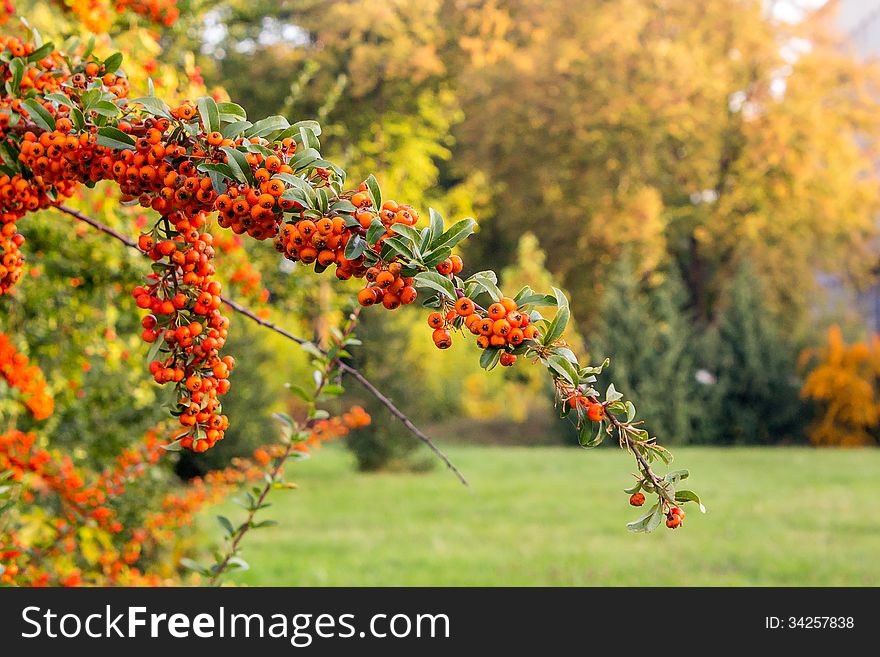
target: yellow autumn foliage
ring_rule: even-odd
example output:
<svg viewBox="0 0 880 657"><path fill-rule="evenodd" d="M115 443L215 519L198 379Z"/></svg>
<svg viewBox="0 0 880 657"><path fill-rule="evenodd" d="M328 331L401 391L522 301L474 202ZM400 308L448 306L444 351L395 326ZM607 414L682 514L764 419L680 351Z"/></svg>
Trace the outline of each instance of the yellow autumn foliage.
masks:
<svg viewBox="0 0 880 657"><path fill-rule="evenodd" d="M819 349L809 350L802 355L802 363L817 357L819 362L806 378L801 393L802 397L816 402L820 410L809 432L810 439L815 445L838 446L854 446L873 445L877 443L880 423L880 345L880 336L875 335L867 342L860 342L850 345L846 344L839 327L835 326L828 331L828 343Z"/></svg>

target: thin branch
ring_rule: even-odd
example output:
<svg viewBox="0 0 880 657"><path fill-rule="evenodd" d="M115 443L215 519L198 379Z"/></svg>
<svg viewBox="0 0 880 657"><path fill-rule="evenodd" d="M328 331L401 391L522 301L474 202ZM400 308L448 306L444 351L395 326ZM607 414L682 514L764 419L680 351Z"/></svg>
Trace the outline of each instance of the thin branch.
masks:
<svg viewBox="0 0 880 657"><path fill-rule="evenodd" d="M419 429L400 409L357 369L344 362L339 362L340 369L351 376L373 396L417 438L429 448L465 486L469 487L468 482L460 471L426 434ZM310 342L295 335L273 323L261 318L244 306L233 300L221 295L222 302L238 313L260 325L300 345ZM135 242L120 233L73 208L62 205L56 205L58 210L75 218L110 236L142 254Z"/></svg>
<svg viewBox="0 0 880 657"><path fill-rule="evenodd" d="M606 417L611 424L615 427L623 438L628 448L634 455L641 467L644 473L651 481L657 490L658 494L665 498L670 503L674 505L675 501L670 499L663 484L663 480L653 471L646 459L639 450L638 446L628 433L626 425L622 423L611 413L606 413ZM601 403L594 395L587 398L594 403Z"/></svg>
<svg viewBox="0 0 880 657"><path fill-rule="evenodd" d="M457 468L440 449L436 447L432 440L417 427L413 423L397 406L380 391L358 370L343 362L339 367L354 378L372 395L381 403L412 433L435 453L465 486L469 486L468 482Z"/></svg>

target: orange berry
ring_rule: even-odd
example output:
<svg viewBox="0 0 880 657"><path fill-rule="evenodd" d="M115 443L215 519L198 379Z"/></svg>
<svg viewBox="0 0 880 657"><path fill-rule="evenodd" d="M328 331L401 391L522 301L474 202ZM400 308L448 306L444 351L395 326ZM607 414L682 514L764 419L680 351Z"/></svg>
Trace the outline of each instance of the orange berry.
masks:
<svg viewBox="0 0 880 657"><path fill-rule="evenodd" d="M508 311L503 304L499 303L492 303L487 310L488 316L493 320L497 320L501 319L505 317Z"/></svg>
<svg viewBox="0 0 880 657"><path fill-rule="evenodd" d="M452 344L452 340L448 331L443 328L438 328L433 333L432 338L436 346L440 349L444 349L449 348Z"/></svg>
<svg viewBox="0 0 880 657"><path fill-rule="evenodd" d="M376 279L376 283L379 287L384 288L388 288L394 283L395 279L394 275L387 271L382 271L377 275Z"/></svg>
<svg viewBox="0 0 880 657"><path fill-rule="evenodd" d="M512 299L507 297L500 298L500 302L504 307L507 313L512 312L518 310L518 306L516 302Z"/></svg>
<svg viewBox="0 0 880 657"><path fill-rule="evenodd" d="M599 422L605 418L605 407L601 404L593 403L588 406L587 415L590 420L594 422Z"/></svg>
<svg viewBox="0 0 880 657"><path fill-rule="evenodd" d="M473 301L466 297L464 297L457 300L455 306L455 310L458 315L464 317L472 315L475 311L475 305Z"/></svg>
<svg viewBox="0 0 880 657"><path fill-rule="evenodd" d="M438 272L444 275L448 275L453 273L453 264L451 259L447 259L435 266Z"/></svg>
<svg viewBox="0 0 880 657"><path fill-rule="evenodd" d="M407 285L401 289L399 294L401 302L405 305L409 305L416 301L417 297L417 293L416 289L412 286Z"/></svg>

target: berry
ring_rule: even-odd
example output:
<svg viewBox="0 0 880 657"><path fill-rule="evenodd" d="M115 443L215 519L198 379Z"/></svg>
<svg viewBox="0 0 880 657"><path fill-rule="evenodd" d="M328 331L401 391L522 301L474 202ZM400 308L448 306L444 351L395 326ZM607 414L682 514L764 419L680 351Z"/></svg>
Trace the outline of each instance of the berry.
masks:
<svg viewBox="0 0 880 657"><path fill-rule="evenodd" d="M464 317L472 315L475 311L475 305L473 301L466 297L462 297L455 302L455 310L458 315Z"/></svg>
<svg viewBox="0 0 880 657"><path fill-rule="evenodd" d="M435 266L437 270L440 274L447 275L453 273L454 269L453 263L451 259L447 259Z"/></svg>
<svg viewBox="0 0 880 657"><path fill-rule="evenodd" d="M638 492L630 496L630 504L633 506L638 507L642 506L645 502L645 496L642 492Z"/></svg>
<svg viewBox="0 0 880 657"><path fill-rule="evenodd" d="M451 347L452 341L450 334L446 329L440 328L433 331L432 338L438 349L445 349Z"/></svg>
<svg viewBox="0 0 880 657"><path fill-rule="evenodd" d="M588 406L587 411L587 415L590 420L594 422L599 422L605 418L605 407L601 404L593 403Z"/></svg>

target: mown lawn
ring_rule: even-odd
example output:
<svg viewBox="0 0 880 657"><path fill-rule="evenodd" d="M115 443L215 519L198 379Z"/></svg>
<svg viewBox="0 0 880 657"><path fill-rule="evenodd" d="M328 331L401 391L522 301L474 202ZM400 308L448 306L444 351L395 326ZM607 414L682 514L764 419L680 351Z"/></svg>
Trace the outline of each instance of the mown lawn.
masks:
<svg viewBox="0 0 880 657"><path fill-rule="evenodd" d="M627 533L623 524L637 516L621 489L627 484L630 458L615 450L582 451L562 448L529 448L455 447L448 452L472 483L470 492L441 467L427 474L362 474L354 472L349 455L338 445L318 451L313 459L289 467L289 479L298 482L300 489L272 493L273 506L261 517L277 519L280 525L255 532L246 538L244 556L253 567L232 580L249 585L624 585L788 585L880 585L880 533L878 489L880 450L742 449L678 449L676 466L691 468L690 485L701 493L709 512L703 517L691 504L684 529L672 532L664 527L650 535ZM244 511L231 504L222 510L236 520Z"/></svg>

